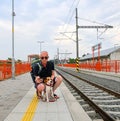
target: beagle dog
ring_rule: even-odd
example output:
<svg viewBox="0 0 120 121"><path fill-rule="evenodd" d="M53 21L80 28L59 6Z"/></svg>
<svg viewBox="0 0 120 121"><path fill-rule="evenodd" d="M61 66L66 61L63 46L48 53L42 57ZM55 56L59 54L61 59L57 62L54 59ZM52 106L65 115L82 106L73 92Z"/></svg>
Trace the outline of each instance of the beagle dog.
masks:
<svg viewBox="0 0 120 121"><path fill-rule="evenodd" d="M55 100L53 92L53 82L50 77L45 77L47 78L43 79L43 81L45 85L45 90L43 91L42 92L43 101L52 102L56 101Z"/></svg>

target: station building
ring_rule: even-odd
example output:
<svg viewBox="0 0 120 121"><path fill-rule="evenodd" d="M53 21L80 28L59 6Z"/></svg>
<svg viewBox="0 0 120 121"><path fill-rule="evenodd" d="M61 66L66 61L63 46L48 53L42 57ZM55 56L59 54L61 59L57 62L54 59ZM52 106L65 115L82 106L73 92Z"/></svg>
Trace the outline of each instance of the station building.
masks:
<svg viewBox="0 0 120 121"><path fill-rule="evenodd" d="M101 61L108 60L108 61L111 60L120 60L120 46L118 46L104 50L100 51L100 59ZM80 62L89 62L93 61L93 54L89 54L85 55L85 56L80 58ZM98 59L98 52L95 52L94 55L94 61L97 61Z"/></svg>

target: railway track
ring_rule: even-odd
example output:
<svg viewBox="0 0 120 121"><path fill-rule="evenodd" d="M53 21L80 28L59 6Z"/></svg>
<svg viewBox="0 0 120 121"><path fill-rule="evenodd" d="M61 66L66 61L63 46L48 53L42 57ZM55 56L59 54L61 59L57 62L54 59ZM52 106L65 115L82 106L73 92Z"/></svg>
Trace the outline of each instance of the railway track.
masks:
<svg viewBox="0 0 120 121"><path fill-rule="evenodd" d="M72 72L72 73L69 72L61 68L57 68L56 71L64 78L65 82L65 83L70 90L71 92L76 98L86 112L94 121L98 121L98 118L100 121L104 120L105 121L120 121L120 93L114 92L113 90L107 89L104 87L100 85L96 84L93 83L88 81L89 80L82 79L76 74Z"/></svg>

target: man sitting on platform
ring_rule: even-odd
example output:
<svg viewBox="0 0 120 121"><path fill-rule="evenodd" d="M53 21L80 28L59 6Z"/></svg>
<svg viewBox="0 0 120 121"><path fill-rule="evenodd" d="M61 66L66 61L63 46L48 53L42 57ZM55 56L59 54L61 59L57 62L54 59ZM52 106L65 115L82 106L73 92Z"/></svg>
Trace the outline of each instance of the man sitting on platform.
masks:
<svg viewBox="0 0 120 121"><path fill-rule="evenodd" d="M35 85L38 98L42 97L41 96L41 92L45 89L45 86L43 82L43 78L50 77L51 77L51 79L53 82L53 92L56 92L54 91L58 88L62 81L62 77L60 75L56 76L55 75L54 65L52 61L48 61L49 56L47 51L42 51L40 55L40 60L39 64L36 64L33 71L35 78ZM56 101L54 100L60 98L54 93L54 95L55 99L49 101L52 101L50 102Z"/></svg>

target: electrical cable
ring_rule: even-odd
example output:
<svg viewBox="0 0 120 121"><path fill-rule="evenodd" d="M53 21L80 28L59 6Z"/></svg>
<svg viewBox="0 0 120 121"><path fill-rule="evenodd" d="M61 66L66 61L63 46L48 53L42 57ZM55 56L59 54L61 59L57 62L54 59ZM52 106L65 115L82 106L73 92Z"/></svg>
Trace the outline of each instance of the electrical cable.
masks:
<svg viewBox="0 0 120 121"><path fill-rule="evenodd" d="M93 23L94 23L102 25L107 25L107 24L99 22L94 21L84 18L78 17L78 19L79 19Z"/></svg>
<svg viewBox="0 0 120 121"><path fill-rule="evenodd" d="M68 18L66 29L65 27L64 32L66 32L69 24L70 24L71 21L74 15L75 9L79 4L80 0L78 0L77 5L76 3L75 8L72 3L72 7L70 8L71 10L73 6L73 10L74 11L70 10L72 13L69 19ZM74 1L75 1L76 0L74 0ZM73 1L73 3L74 3L74 2Z"/></svg>

